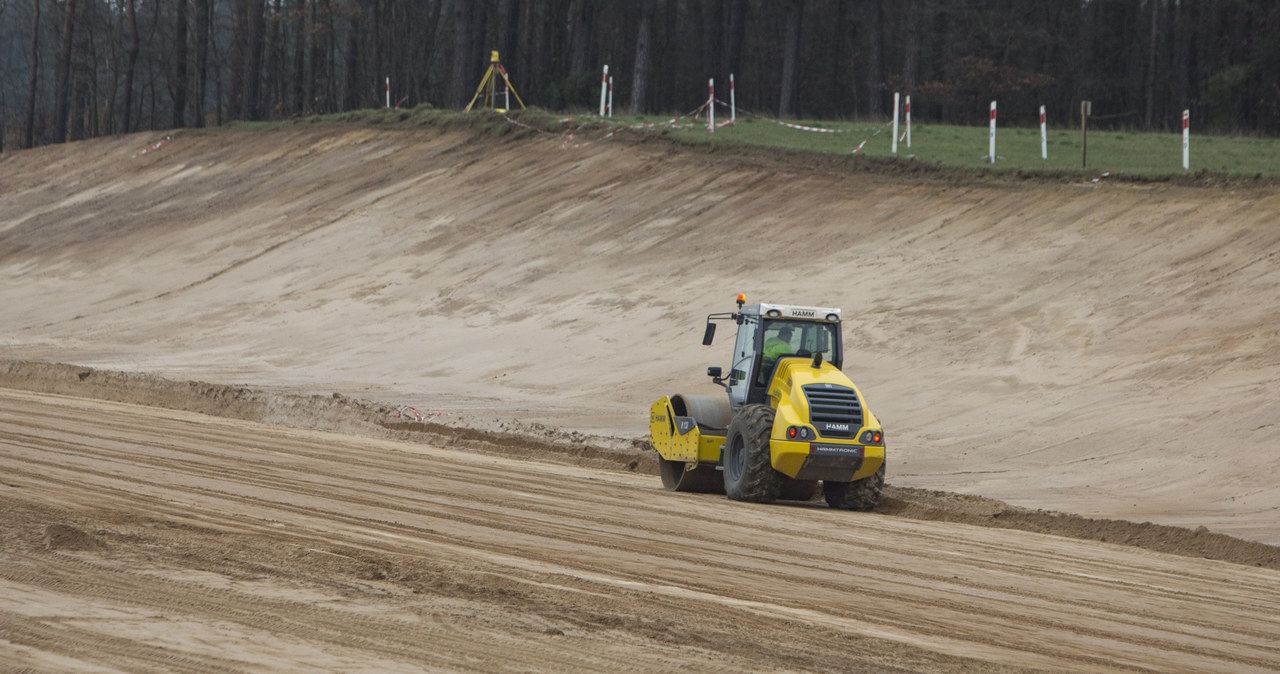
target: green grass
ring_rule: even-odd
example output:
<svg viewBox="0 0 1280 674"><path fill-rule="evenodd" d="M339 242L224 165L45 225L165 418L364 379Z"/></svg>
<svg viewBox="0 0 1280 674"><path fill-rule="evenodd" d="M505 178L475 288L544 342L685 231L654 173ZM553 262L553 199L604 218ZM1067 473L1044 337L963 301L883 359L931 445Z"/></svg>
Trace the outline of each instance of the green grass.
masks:
<svg viewBox="0 0 1280 674"><path fill-rule="evenodd" d="M872 123L794 120L796 124L837 130L841 133L819 133L789 128L771 120L740 116L735 124L717 128L714 134L707 134L705 119L681 121L682 127L667 126L670 116L615 117L604 120L593 114L564 114L532 108L526 111L513 111L509 116L535 128L536 132L558 134L575 131L579 142L601 140L610 130L650 123L655 126L627 129L626 134L659 136L680 144L708 149L768 148L794 155L814 153L832 156L846 156L891 170L896 161L953 170L1028 175L1072 174L1090 178L1106 172L1139 180L1195 176L1280 179L1280 138L1191 135L1191 171L1181 169L1181 133L1089 132L1087 166L1081 167L1080 128L1052 129L1048 132L1048 159L1041 159L1039 128L998 128L996 163L988 163L988 127L914 124L911 147L901 140L896 158L891 153L891 126ZM329 115L315 115L274 122L234 123L239 128L277 128L284 125L336 121L394 128L429 126L456 129L486 130L493 136L520 136L524 133L493 113L458 111L421 106L403 110L367 109ZM849 153L866 138L866 144L856 156Z"/></svg>
<svg viewBox="0 0 1280 674"><path fill-rule="evenodd" d="M1248 137L1191 135L1191 171L1182 170L1182 133L1155 133L1092 131L1088 134L1087 164L1082 168L1080 129L1050 129L1047 135L1048 159L1041 159L1039 128L997 128L996 164L988 163L988 128L914 123L911 148L900 140L897 159L958 168L985 170L1036 172L1110 173L1157 178L1206 171L1218 175L1280 177L1280 139ZM774 148L794 152L849 154L860 142L870 137L859 156L891 158L892 128L870 123L799 121L794 123L843 131L835 135L792 129L764 119L739 117L736 123L707 134L705 119L692 128L674 129L660 126L644 130L650 133L664 133L695 144L737 144ZM668 118L646 117L612 117L613 125L632 125L642 121L665 123Z"/></svg>

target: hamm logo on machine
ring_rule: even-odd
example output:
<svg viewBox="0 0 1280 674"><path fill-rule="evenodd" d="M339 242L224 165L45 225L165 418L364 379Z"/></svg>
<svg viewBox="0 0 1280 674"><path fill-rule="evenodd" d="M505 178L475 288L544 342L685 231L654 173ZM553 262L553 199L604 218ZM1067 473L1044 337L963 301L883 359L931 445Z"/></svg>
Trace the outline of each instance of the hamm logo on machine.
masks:
<svg viewBox="0 0 1280 674"><path fill-rule="evenodd" d="M864 456L864 446L829 445L814 443L810 443L810 454L817 455L858 457L860 458Z"/></svg>

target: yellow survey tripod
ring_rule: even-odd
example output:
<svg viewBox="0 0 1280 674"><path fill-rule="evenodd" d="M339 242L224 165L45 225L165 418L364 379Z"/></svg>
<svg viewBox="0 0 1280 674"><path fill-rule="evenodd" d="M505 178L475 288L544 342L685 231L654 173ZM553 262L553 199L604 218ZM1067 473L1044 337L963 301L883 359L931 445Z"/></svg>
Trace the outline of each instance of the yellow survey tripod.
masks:
<svg viewBox="0 0 1280 674"><path fill-rule="evenodd" d="M505 112L510 109L509 100L513 94L523 110L525 105L510 83L507 72L500 62L499 51L491 51L491 62L480 83L475 94L464 110L468 113L483 93L484 97L481 108L493 108L500 112ZM497 108L497 99L500 94L503 98L503 108ZM496 85L500 77L504 88L499 92Z"/></svg>

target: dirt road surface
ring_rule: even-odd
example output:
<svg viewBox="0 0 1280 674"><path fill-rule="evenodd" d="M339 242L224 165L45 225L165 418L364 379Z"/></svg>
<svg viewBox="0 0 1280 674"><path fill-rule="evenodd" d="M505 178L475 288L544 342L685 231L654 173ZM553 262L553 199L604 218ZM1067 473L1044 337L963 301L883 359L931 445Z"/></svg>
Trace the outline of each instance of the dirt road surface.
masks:
<svg viewBox="0 0 1280 674"><path fill-rule="evenodd" d="M808 504L761 506L662 491L653 477L484 455L83 399L0 390L0 473L4 523L0 570L0 659L9 667L43 670L500 671L898 671L1107 670L1266 671L1280 667L1280 572L1041 535L838 511Z"/></svg>

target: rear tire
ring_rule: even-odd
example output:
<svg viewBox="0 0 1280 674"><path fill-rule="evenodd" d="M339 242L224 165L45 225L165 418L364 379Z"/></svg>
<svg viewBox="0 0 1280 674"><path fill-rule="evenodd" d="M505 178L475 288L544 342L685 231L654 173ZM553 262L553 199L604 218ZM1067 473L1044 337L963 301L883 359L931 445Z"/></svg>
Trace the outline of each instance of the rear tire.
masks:
<svg viewBox="0 0 1280 674"><path fill-rule="evenodd" d="M723 481L714 467L700 467L689 471L687 462L666 460L659 456L659 463L660 473L663 485L668 491L701 493L723 493Z"/></svg>
<svg viewBox="0 0 1280 674"><path fill-rule="evenodd" d="M770 441L774 419L774 411L766 405L743 405L728 426L724 454L722 458L725 494L731 499L741 501L771 503L778 499L783 475L774 470L771 464Z"/></svg>
<svg viewBox="0 0 1280 674"><path fill-rule="evenodd" d="M851 482L823 482L825 500L831 508L861 511L871 511L876 507L884 484L885 468L883 462L879 469L872 475L862 479Z"/></svg>

